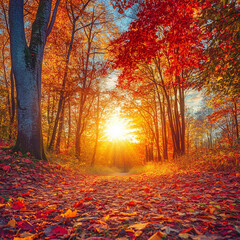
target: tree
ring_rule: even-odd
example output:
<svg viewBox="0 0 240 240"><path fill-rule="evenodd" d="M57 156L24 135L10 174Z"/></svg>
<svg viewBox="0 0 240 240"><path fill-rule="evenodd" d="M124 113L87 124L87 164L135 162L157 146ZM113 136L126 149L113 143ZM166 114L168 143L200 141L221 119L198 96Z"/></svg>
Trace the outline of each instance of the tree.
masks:
<svg viewBox="0 0 240 240"><path fill-rule="evenodd" d="M174 156L185 154L185 89L189 86L188 80L194 69L200 68L203 58L203 41L205 38L201 31L200 26L196 17L201 5L196 1L189 2L184 0L178 1L174 0L170 1L146 1L141 2L141 7L137 16L139 18L132 22L130 29L113 42L113 52L116 56L115 67L122 69L122 75L120 80L127 81L129 85L134 81L143 81L148 78L155 88L160 106L161 117L165 109L161 105L162 101L166 104L166 108L174 149ZM162 118L162 125L164 125L164 118ZM133 4L137 1L128 1ZM120 2L117 6L121 8Z"/></svg>
<svg viewBox="0 0 240 240"><path fill-rule="evenodd" d="M17 94L18 129L17 141L15 146L15 150L20 150L23 152L29 152L39 159L46 159L43 144L41 121L41 78L44 49L47 39L47 38L51 31L56 17L58 7L60 0L56 1L53 12L52 9L52 0L39 0L38 7L35 19L32 25L32 30L29 45L27 42L24 27L23 0L10 0L9 5L10 46L12 62L12 66L15 78Z"/></svg>
<svg viewBox="0 0 240 240"><path fill-rule="evenodd" d="M206 57L206 61L201 69L200 76L197 83L201 86L205 86L209 87L211 91L223 95L223 98L226 94L234 98L239 98L240 88L239 80L240 78L240 60L239 62L240 54L240 17L239 13L240 9L240 5L238 0L209 0L203 9L199 18L202 28L208 36L208 40L205 42L206 48L205 53Z"/></svg>
<svg viewBox="0 0 240 240"><path fill-rule="evenodd" d="M71 28L72 28L70 40L68 46L67 56L66 56L64 73L63 75L62 86L60 92L60 96L58 104L58 108L55 120L51 139L48 148L49 150L53 150L55 139L57 133L57 129L59 126L59 129L56 147L58 152L59 152L60 148L60 142L61 134L63 126L64 112L65 108L66 94L65 87L66 87L69 68L70 62L70 58L73 47L74 38L77 33L81 28L77 28L77 22L82 13L91 1L89 0L81 6L79 7L75 7L77 6L72 3L74 2L67 2L67 9L68 13L69 21L71 24ZM69 3L69 8L68 6Z"/></svg>
<svg viewBox="0 0 240 240"><path fill-rule="evenodd" d="M1 99L5 102L1 105L5 112L1 113L2 117L0 125L1 133L2 137L13 139L15 132L15 109L16 107L15 100L14 80L13 73L11 69L11 63L9 47L9 27L7 15L8 2L5 0L0 0L0 15L1 13L0 22L0 27L1 31L0 35L1 57L1 72L2 80ZM8 127L4 126L8 124Z"/></svg>
<svg viewBox="0 0 240 240"><path fill-rule="evenodd" d="M225 96L225 98L222 98L217 95L213 96L209 102L212 109L213 109L211 114L209 116L211 123L217 123L218 126L221 131L222 137L224 139L228 141L225 141L232 145L233 144L235 140L239 141L239 100L235 98L233 100L230 96Z"/></svg>

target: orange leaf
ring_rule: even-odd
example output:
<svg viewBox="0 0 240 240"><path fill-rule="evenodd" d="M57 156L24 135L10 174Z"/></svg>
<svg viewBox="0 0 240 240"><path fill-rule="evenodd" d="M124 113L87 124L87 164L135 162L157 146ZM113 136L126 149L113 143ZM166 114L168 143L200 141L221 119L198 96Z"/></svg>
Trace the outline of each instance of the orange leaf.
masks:
<svg viewBox="0 0 240 240"><path fill-rule="evenodd" d="M68 218L72 218L77 216L77 210L73 211L69 209L68 209L65 214L61 214L61 216Z"/></svg>
<svg viewBox="0 0 240 240"><path fill-rule="evenodd" d="M159 231L157 232L148 239L149 240L162 240L162 237L166 237L166 234L162 232Z"/></svg>

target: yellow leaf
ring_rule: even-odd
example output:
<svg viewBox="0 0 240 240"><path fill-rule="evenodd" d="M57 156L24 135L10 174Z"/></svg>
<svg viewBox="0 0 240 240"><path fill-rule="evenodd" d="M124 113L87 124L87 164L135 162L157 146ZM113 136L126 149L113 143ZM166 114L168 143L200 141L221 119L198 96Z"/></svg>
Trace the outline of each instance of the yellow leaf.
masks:
<svg viewBox="0 0 240 240"><path fill-rule="evenodd" d="M108 215L103 217L104 221L107 221L108 220L110 216Z"/></svg>
<svg viewBox="0 0 240 240"><path fill-rule="evenodd" d="M18 237L14 237L14 239L12 240L33 240L33 238L31 237L22 237L24 238Z"/></svg>
<svg viewBox="0 0 240 240"><path fill-rule="evenodd" d="M69 209L68 209L65 214L61 214L61 216L68 218L72 218L77 216L77 210L73 211Z"/></svg>
<svg viewBox="0 0 240 240"><path fill-rule="evenodd" d="M164 239L167 235L167 234L159 231L157 232L148 239L149 240L162 240L163 237Z"/></svg>
<svg viewBox="0 0 240 240"><path fill-rule="evenodd" d="M138 214L136 212L130 213L121 212L119 215L124 216L134 216Z"/></svg>
<svg viewBox="0 0 240 240"><path fill-rule="evenodd" d="M139 237L142 233L143 232L139 230L137 231L136 231L134 235L135 237Z"/></svg>
<svg viewBox="0 0 240 240"><path fill-rule="evenodd" d="M12 219L8 222L8 226L15 228L16 224L16 222L14 218Z"/></svg>

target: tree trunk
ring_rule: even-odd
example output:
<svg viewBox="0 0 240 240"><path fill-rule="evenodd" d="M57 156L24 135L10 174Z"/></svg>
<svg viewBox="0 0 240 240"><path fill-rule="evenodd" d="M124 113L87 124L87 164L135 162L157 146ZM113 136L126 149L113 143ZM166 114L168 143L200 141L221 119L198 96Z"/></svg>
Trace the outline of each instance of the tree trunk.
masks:
<svg viewBox="0 0 240 240"><path fill-rule="evenodd" d="M72 31L71 38L66 59L66 65L63 79L61 93L60 91L60 96L58 105L58 109L55 120L53 130L51 139L50 143L48 147L48 150L53 150L58 127L60 115L61 112L64 111L63 106L63 104L65 100L65 92L64 92L67 79L68 70L70 59L70 57L73 45L74 38L76 31L75 32L76 26L76 22L78 18L75 18L73 15L72 27Z"/></svg>
<svg viewBox="0 0 240 240"><path fill-rule="evenodd" d="M91 166L94 166L96 154L98 145L99 133L99 117L100 113L99 115L100 107L100 94L98 89L97 98L97 110L96 125L96 131L95 142L94 146L92 159L91 162Z"/></svg>
<svg viewBox="0 0 240 240"><path fill-rule="evenodd" d="M181 125L181 132L180 130L181 137L180 135L181 143L181 155L184 155L186 151L185 148L186 148L185 145L185 128L186 130L185 123L185 100L184 87L182 86L180 86L180 81L179 84L179 101L180 109Z"/></svg>
<svg viewBox="0 0 240 240"><path fill-rule="evenodd" d="M88 45L86 61L84 72L84 73L81 96L79 106L79 114L77 124L76 134L75 149L75 153L76 159L77 157L80 162L81 158L81 138L84 131L83 116L84 106L87 98L85 90L87 86L88 74L89 65L91 48L92 42L92 35L93 21L92 24L90 26L89 35L87 36L88 38Z"/></svg>
<svg viewBox="0 0 240 240"><path fill-rule="evenodd" d="M69 149L70 145L71 130L71 102L69 98L68 105L68 132L67 145L67 149Z"/></svg>
<svg viewBox="0 0 240 240"><path fill-rule="evenodd" d="M40 159L46 159L43 147L43 143L41 121L41 79L42 65L44 49L47 37L51 31L56 15L59 0L57 2L52 17L51 22L50 20L52 0L40 0L35 20L32 26L31 38L29 48L27 45L24 28L23 5L23 0L10 0L9 5L10 44L11 51L12 65L16 83L17 97L18 125L18 135L15 147L15 151L19 150L23 152L29 152L37 158Z"/></svg>
<svg viewBox="0 0 240 240"><path fill-rule="evenodd" d="M58 154L60 153L61 141L62 133L64 126L64 120L65 106L65 102L64 100L63 107L61 113L60 120L59 124L58 133L56 144L55 150L56 148L56 153Z"/></svg>
<svg viewBox="0 0 240 240"><path fill-rule="evenodd" d="M82 134L84 131L83 116L84 106L86 101L86 97L84 92L82 92L81 95L79 111L78 119L77 124L76 135L75 150L75 154L76 158L78 158L79 162L81 159L81 140Z"/></svg>
<svg viewBox="0 0 240 240"><path fill-rule="evenodd" d="M158 114L157 104L156 100L155 91L154 93L154 108L155 112L153 117L154 117L155 134L155 142L157 150L157 162L160 162L161 160L160 146L159 143L160 138L159 135L159 129Z"/></svg>
<svg viewBox="0 0 240 240"><path fill-rule="evenodd" d="M162 131L163 147L163 158L167 160L168 158L168 149L167 132L166 118L165 103L164 98L163 96L163 101L161 111L162 115L161 113L162 119L161 117L162 121Z"/></svg>
<svg viewBox="0 0 240 240"><path fill-rule="evenodd" d="M14 76L12 68L11 69L10 77L11 89L11 112L10 117L11 115L10 120L10 129L11 129L9 134L9 138L12 139L13 135L12 137L12 132L14 128L15 113L16 109L15 98L15 91Z"/></svg>
<svg viewBox="0 0 240 240"><path fill-rule="evenodd" d="M239 134L238 119L238 114L237 103L238 102L234 101L234 117L236 132L236 136L238 142L239 140Z"/></svg>

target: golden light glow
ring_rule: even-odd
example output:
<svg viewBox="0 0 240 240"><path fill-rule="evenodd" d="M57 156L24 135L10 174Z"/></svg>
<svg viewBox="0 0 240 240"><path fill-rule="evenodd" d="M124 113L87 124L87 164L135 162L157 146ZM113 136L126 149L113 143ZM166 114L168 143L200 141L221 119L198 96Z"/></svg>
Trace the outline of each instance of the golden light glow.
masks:
<svg viewBox="0 0 240 240"><path fill-rule="evenodd" d="M135 140L133 140L137 137L132 133L136 130L132 129L129 129L129 122L126 120L121 119L117 117L114 117L108 121L106 125L106 127L105 134L109 141L119 140L122 141L126 140L131 142L135 142Z"/></svg>

